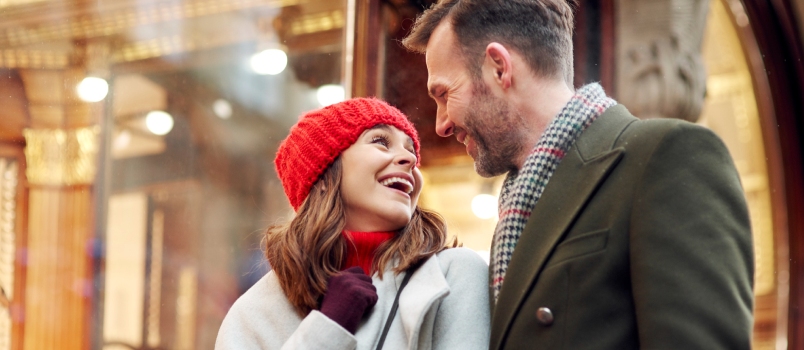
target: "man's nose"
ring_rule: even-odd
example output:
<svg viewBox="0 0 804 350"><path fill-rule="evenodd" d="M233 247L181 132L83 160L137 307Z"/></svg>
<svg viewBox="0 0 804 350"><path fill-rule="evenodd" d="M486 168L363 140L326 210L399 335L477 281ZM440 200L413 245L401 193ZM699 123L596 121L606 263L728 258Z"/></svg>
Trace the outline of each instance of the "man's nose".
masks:
<svg viewBox="0 0 804 350"><path fill-rule="evenodd" d="M452 135L454 130L454 123L450 119L444 108L438 107L436 118L436 132L439 136L444 137L448 137Z"/></svg>

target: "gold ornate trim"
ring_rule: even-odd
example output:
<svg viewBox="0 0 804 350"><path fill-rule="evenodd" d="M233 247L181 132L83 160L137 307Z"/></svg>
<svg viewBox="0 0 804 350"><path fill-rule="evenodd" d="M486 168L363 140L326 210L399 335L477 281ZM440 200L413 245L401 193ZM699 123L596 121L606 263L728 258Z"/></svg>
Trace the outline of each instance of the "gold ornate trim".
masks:
<svg viewBox="0 0 804 350"><path fill-rule="evenodd" d="M36 50L12 49L0 50L0 67L9 68L24 68L47 69L62 69L68 67L69 61L69 54L63 52Z"/></svg>
<svg viewBox="0 0 804 350"><path fill-rule="evenodd" d="M18 182L18 162L13 159L0 157L0 286L4 295L0 295L0 350L11 349L12 320L10 314L10 302L14 299L16 240L16 230L15 226L16 216L16 205Z"/></svg>
<svg viewBox="0 0 804 350"><path fill-rule="evenodd" d="M27 144L25 151L27 166L26 174L30 185L74 185L91 184L95 177L97 165L98 141L99 128L96 126L72 129L25 129L23 133Z"/></svg>

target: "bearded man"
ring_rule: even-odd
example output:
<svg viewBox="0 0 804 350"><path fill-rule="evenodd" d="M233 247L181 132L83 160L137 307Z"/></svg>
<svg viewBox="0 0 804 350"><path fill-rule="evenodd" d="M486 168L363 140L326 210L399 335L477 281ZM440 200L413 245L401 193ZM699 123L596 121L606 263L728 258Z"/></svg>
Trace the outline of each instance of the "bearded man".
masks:
<svg viewBox="0 0 804 350"><path fill-rule="evenodd" d="M678 120L638 120L594 83L574 90L572 86L572 7L563 0L444 0L421 14L403 45L426 55L428 91L437 104L436 131L442 137L455 136L475 162L476 173L486 177L508 173L500 197L500 214L491 249L490 287L493 312L490 349L750 349L753 318L753 252L749 216L738 173L723 142L708 129Z"/></svg>

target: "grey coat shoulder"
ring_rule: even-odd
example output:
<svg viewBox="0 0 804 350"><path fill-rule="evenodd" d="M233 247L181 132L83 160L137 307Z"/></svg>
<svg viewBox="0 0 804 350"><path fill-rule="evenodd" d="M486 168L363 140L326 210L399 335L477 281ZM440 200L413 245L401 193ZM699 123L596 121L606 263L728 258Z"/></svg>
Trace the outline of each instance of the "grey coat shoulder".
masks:
<svg viewBox="0 0 804 350"><path fill-rule="evenodd" d="M468 248L462 247L458 247L456 248L450 248L438 253L437 256L443 272L445 276L452 274L475 274L479 273L488 274L488 266L478 253Z"/></svg>

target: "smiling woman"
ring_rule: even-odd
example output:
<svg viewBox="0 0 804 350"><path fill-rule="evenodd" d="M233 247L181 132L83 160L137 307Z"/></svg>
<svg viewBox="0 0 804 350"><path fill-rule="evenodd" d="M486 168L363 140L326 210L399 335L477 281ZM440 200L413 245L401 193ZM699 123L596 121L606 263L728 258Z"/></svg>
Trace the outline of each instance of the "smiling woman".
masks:
<svg viewBox="0 0 804 350"><path fill-rule="evenodd" d="M273 269L242 296L230 309L218 334L216 349L359 349L380 348L386 343L389 348L462 349L485 349L488 343L489 318L486 263L470 249L447 247L446 224L438 214L417 207L423 177L418 169L419 141L416 130L403 113L378 99L361 99L349 100L304 114L279 147L276 159L277 172L296 215L289 223L268 228L264 242L265 254Z"/></svg>
<svg viewBox="0 0 804 350"><path fill-rule="evenodd" d="M392 231L404 226L409 221L414 210L421 190L421 174L416 167L416 155L412 138L396 127L380 124L364 132L353 145L342 153L343 177L340 190L346 207L345 220L345 229L352 231L370 232L375 231Z"/></svg>

